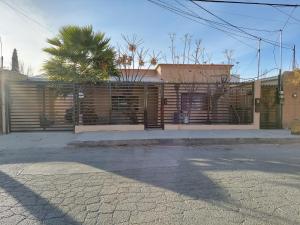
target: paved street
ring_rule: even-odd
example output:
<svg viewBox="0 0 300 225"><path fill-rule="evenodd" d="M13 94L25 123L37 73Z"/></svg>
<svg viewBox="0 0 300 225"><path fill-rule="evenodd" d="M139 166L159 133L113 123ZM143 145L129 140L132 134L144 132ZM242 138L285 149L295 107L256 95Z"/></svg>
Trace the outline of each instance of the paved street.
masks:
<svg viewBox="0 0 300 225"><path fill-rule="evenodd" d="M46 148L31 147L17 148L10 147L0 150L0 224L12 225L37 224L55 225L66 224L124 224L138 224L143 225L168 224L172 225L181 224L226 225L230 224L255 225L264 224L281 225L285 224L292 225L300 224L300 145L264 145L236 145L188 147L176 146L156 146L105 148L76 148L55 146Z"/></svg>

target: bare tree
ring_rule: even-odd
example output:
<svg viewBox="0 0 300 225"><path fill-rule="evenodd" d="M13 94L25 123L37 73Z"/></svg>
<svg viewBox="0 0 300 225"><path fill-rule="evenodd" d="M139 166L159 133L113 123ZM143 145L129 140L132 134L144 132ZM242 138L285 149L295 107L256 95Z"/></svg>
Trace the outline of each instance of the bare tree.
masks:
<svg viewBox="0 0 300 225"><path fill-rule="evenodd" d="M152 66L156 66L158 63L160 53L156 54L155 52L149 53L148 54L149 50L141 46L143 43L142 39L138 39L136 35L126 36L122 35L123 39L125 42L125 47L118 46L117 57L116 63L120 71L120 76L118 77L119 81L138 82L142 81L145 76Z"/></svg>
<svg viewBox="0 0 300 225"><path fill-rule="evenodd" d="M227 64L233 64L235 60L233 56L234 56L234 50L230 49L225 49L223 52L224 55L226 60L227 60Z"/></svg>
<svg viewBox="0 0 300 225"><path fill-rule="evenodd" d="M169 37L171 41L171 47L170 45L171 55L172 63L175 64L175 48L174 44L176 36L176 35L175 33L171 33L170 32Z"/></svg>
<svg viewBox="0 0 300 225"><path fill-rule="evenodd" d="M33 75L33 70L31 66L32 65L27 66L27 69L23 61L20 61L19 64L19 73L23 74L24 75L30 76Z"/></svg>
<svg viewBox="0 0 300 225"><path fill-rule="evenodd" d="M182 57L182 62L184 65L187 57L188 62L189 60L190 44L191 42L191 35L187 33L187 34L184 35L183 39L184 45Z"/></svg>
<svg viewBox="0 0 300 225"><path fill-rule="evenodd" d="M200 64L201 62L201 58L203 54L203 50L204 50L201 45L202 45L202 41L201 39L197 39L196 41L195 39L195 44L194 53L192 54L192 58L194 62L194 64Z"/></svg>

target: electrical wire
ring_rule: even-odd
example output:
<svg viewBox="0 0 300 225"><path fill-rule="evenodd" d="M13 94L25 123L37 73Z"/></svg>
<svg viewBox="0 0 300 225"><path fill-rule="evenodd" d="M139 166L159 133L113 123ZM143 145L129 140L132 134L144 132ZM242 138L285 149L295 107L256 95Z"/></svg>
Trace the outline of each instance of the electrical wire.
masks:
<svg viewBox="0 0 300 225"><path fill-rule="evenodd" d="M249 40L249 37L242 36L228 31L222 29L213 25L205 23L203 23L199 21L189 17L179 12L175 11L172 9L164 5L162 5L154 0L146 0L148 1L165 9L166 9L171 12L185 18L197 23L202 24L200 25L208 26L212 28L220 31L224 33L234 39L247 46L251 48L256 49L256 48L241 40L234 36L244 37L242 38L248 38Z"/></svg>
<svg viewBox="0 0 300 225"><path fill-rule="evenodd" d="M296 20L298 25L299 24L300 26L300 19L297 18L289 14L277 7L272 7L281 13L288 16L294 20L295 22Z"/></svg>
<svg viewBox="0 0 300 225"><path fill-rule="evenodd" d="M196 3L192 0L186 0L189 1L209 14L224 22L230 26L235 28L245 34L257 39L257 40L261 39L264 42L273 45L277 45L279 48L279 46L283 48L289 49L293 49L290 47L285 46L287 45L281 45L265 38L259 37L248 32L229 22L213 13L204 7Z"/></svg>
<svg viewBox="0 0 300 225"><path fill-rule="evenodd" d="M243 29L256 31L263 32L272 33L280 31L278 30L273 30L261 29L246 27L240 26L236 26ZM188 7L178 0L175 0L177 3L178 4L180 5L196 16L198 17L200 16L195 13L195 12L188 8ZM215 23L219 25L228 26L227 24L223 23L221 23L214 21L202 18L201 19Z"/></svg>
<svg viewBox="0 0 300 225"><path fill-rule="evenodd" d="M294 12L296 8L293 8L293 9L290 14L289 14L287 19L281 30L283 31L286 27L289 21L292 16L292 15Z"/></svg>
<svg viewBox="0 0 300 225"><path fill-rule="evenodd" d="M24 17L28 20L39 26L41 28L47 31L48 32L53 33L53 31L41 23L37 20L29 16L23 11L19 9L11 4L3 0L0 0L0 2L1 2L7 6L9 8L18 14Z"/></svg>
<svg viewBox="0 0 300 225"><path fill-rule="evenodd" d="M300 5L298 4L291 4L275 3L259 2L253 2L237 1L233 1L217 0L192 0L194 1L212 3L219 3L236 4L244 4L253 5L268 6L285 7L299 7Z"/></svg>

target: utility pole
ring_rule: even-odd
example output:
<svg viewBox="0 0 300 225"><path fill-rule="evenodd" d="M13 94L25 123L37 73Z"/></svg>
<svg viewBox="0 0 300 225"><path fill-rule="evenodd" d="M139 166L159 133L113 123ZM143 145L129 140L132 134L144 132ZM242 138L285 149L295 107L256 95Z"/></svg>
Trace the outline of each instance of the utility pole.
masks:
<svg viewBox="0 0 300 225"><path fill-rule="evenodd" d="M280 30L280 77L282 74L282 59L283 55L281 54L283 54L282 43L282 38L283 40L282 34L282 30Z"/></svg>
<svg viewBox="0 0 300 225"><path fill-rule="evenodd" d="M278 81L278 97L279 103L278 108L279 106L278 114L279 112L278 119L278 124L279 128L282 128L283 112L283 99L284 97L282 75L282 52L283 54L282 47L282 38L283 40L282 34L282 30L280 30L280 65Z"/></svg>
<svg viewBox="0 0 300 225"><path fill-rule="evenodd" d="M261 37L258 41L258 67L257 76L257 80L261 79L260 78L260 68L261 54Z"/></svg>
<svg viewBox="0 0 300 225"><path fill-rule="evenodd" d="M0 36L0 52L1 50L0 54L1 52L0 57L1 57L0 60L0 68L3 69L3 57L2 44L2 40Z"/></svg>
<svg viewBox="0 0 300 225"><path fill-rule="evenodd" d="M295 70L296 68L296 47L294 44L293 49L293 56L292 69Z"/></svg>

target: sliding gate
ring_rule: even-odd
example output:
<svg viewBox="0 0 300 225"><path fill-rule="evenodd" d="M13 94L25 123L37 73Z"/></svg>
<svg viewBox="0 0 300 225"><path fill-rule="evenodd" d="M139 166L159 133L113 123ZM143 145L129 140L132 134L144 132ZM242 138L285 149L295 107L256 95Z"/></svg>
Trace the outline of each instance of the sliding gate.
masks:
<svg viewBox="0 0 300 225"><path fill-rule="evenodd" d="M46 82L15 81L9 83L8 88L9 116L9 128L10 132L25 131L49 131L53 130L58 131L66 131L73 130L73 90L73 84L61 84Z"/></svg>

